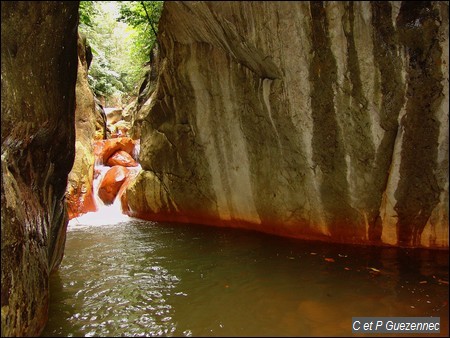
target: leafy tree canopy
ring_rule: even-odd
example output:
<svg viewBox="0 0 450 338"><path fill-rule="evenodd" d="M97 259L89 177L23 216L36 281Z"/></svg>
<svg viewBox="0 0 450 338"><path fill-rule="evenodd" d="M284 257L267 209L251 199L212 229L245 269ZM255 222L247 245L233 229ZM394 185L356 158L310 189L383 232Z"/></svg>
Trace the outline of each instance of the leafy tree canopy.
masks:
<svg viewBox="0 0 450 338"><path fill-rule="evenodd" d="M157 25L162 9L163 1L81 1L79 12L80 21L79 28L80 32L85 34L93 53L93 59L89 71L88 80L95 94L109 99L113 97L125 97L133 95L143 75L143 66L149 59L150 51L157 38Z"/></svg>
<svg viewBox="0 0 450 338"><path fill-rule="evenodd" d="M86 25L92 27L93 24L91 18L92 17L97 14L97 13L96 9L94 5L94 1L81 1L79 7L79 16L80 24Z"/></svg>
<svg viewBox="0 0 450 338"><path fill-rule="evenodd" d="M119 20L127 23L133 27L139 32L138 36L139 36L136 47L139 47L134 51L142 58L148 58L155 42L157 41L157 36L158 22L162 11L163 1L134 1L126 2L121 2Z"/></svg>

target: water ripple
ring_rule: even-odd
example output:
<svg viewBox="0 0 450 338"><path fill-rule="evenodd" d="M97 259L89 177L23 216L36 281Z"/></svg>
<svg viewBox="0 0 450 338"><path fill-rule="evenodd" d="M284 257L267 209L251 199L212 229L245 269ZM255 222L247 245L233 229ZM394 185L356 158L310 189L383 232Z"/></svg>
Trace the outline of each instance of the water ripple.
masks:
<svg viewBox="0 0 450 338"><path fill-rule="evenodd" d="M448 257L445 253L422 251L409 251L382 248L378 249L303 242L235 230L137 221L130 220L118 224L71 229L68 233L65 255L60 270L51 276L50 283L51 294L49 320L42 336L281 336L342 335L352 334L348 324L353 316L441 316L442 332L448 332L448 286L438 281L448 281Z"/></svg>

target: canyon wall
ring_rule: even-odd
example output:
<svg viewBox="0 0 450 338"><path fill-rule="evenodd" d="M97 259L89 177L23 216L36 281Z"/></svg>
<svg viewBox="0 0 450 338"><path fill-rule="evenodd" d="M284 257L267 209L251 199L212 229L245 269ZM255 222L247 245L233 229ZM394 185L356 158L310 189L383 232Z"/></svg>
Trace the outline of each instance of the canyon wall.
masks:
<svg viewBox="0 0 450 338"><path fill-rule="evenodd" d="M68 177L68 183L66 195L69 219L76 217L88 212L92 212L97 210L93 189L94 169L95 162L93 141L96 133L97 112L94 99L94 95L88 83L88 64L86 56L87 51L85 38L78 36L77 50L78 52L78 65L76 87L75 129L75 157L72 169Z"/></svg>
<svg viewBox="0 0 450 338"><path fill-rule="evenodd" d="M74 160L75 131L74 127L75 87L77 72L77 36L78 2L29 2L1 1L1 138L2 142L1 223L1 336L38 336L46 324L49 298L48 279L50 272L58 266L62 259L66 235L67 213L64 197L67 183L67 177Z"/></svg>
<svg viewBox="0 0 450 338"><path fill-rule="evenodd" d="M448 248L448 2L166 2L159 25L159 71L156 87L139 111L141 138L140 162L144 170L126 192L128 214L145 219L200 223L252 229L284 236L340 242L415 247Z"/></svg>

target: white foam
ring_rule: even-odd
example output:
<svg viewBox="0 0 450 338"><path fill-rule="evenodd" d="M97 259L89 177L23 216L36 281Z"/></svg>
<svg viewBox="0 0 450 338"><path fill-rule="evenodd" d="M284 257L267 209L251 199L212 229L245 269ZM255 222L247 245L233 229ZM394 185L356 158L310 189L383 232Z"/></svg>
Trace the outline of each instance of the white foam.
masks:
<svg viewBox="0 0 450 338"><path fill-rule="evenodd" d="M71 219L68 224L68 230L71 230L82 227L112 225L128 221L132 218L122 213L120 199L116 198L115 202L111 205L106 206L104 205L99 206L99 209L95 212L91 212L87 213L75 218Z"/></svg>
<svg viewBox="0 0 450 338"><path fill-rule="evenodd" d="M97 211L87 213L75 218L71 219L68 224L68 231L75 228L95 226L112 225L127 221L128 221L132 218L122 213L121 202L119 197L116 197L112 205L105 205L98 195L98 188L105 174L112 167L101 165L96 165L95 169L100 170L100 174L94 179L93 186L95 201L97 207ZM136 168L127 168L136 171L140 170L140 166Z"/></svg>

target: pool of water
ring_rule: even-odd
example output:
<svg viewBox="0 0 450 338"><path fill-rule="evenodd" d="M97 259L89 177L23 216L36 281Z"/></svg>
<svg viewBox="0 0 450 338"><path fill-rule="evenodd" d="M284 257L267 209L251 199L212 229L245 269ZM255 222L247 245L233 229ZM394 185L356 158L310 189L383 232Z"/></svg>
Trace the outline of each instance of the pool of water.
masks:
<svg viewBox="0 0 450 338"><path fill-rule="evenodd" d="M49 321L41 336L351 336L352 317L378 316L387 317L426 316L441 317L441 335L448 336L448 252L340 245L282 238L249 231L192 225L147 222L130 218L116 224L88 226L71 225L68 230L65 254L60 269L50 277L50 298Z"/></svg>

